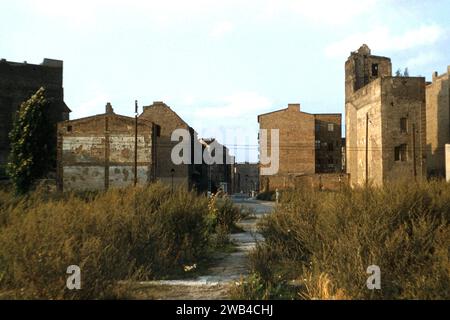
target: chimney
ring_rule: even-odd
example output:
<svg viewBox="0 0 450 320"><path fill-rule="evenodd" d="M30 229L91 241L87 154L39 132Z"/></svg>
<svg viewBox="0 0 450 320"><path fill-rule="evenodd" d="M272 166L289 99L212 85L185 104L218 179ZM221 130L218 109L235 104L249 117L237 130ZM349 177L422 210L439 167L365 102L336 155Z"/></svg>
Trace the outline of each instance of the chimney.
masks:
<svg viewBox="0 0 450 320"><path fill-rule="evenodd" d="M289 111L293 111L300 112L300 104L288 104L288 109Z"/></svg>
<svg viewBox="0 0 450 320"><path fill-rule="evenodd" d="M105 109L105 113L108 114L114 114L114 111L112 106L110 102L109 101L106 105Z"/></svg>

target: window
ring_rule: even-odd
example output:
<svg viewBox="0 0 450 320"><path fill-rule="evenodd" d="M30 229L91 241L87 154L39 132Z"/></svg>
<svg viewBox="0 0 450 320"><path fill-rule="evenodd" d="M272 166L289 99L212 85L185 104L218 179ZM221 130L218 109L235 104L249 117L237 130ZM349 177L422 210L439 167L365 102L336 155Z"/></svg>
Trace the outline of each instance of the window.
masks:
<svg viewBox="0 0 450 320"><path fill-rule="evenodd" d="M332 124L328 124L328 130L329 132L333 132L334 130L334 124L330 123Z"/></svg>
<svg viewBox="0 0 450 320"><path fill-rule="evenodd" d="M402 144L402 145L395 147L395 161L406 161L407 159L407 146L406 144Z"/></svg>
<svg viewBox="0 0 450 320"><path fill-rule="evenodd" d="M408 126L408 122L407 118L404 117L400 119L400 129L401 133L407 133L408 129L407 131Z"/></svg>
<svg viewBox="0 0 450 320"><path fill-rule="evenodd" d="M379 68L378 64L372 64L372 76L374 77L378 77L379 72Z"/></svg>
<svg viewBox="0 0 450 320"><path fill-rule="evenodd" d="M319 132L321 127L320 124L316 124L315 127L316 132Z"/></svg>
<svg viewBox="0 0 450 320"><path fill-rule="evenodd" d="M328 151L332 152L333 150L334 152L334 144L333 143L329 143L328 146Z"/></svg>
<svg viewBox="0 0 450 320"><path fill-rule="evenodd" d="M72 132L72 126L70 125L68 126L67 127L67 132Z"/></svg>
<svg viewBox="0 0 450 320"><path fill-rule="evenodd" d="M327 142L323 142L322 141L321 146L323 149L327 149L328 145L328 143Z"/></svg>
<svg viewBox="0 0 450 320"><path fill-rule="evenodd" d="M315 146L316 150L320 149L321 144L320 140L316 140L315 142Z"/></svg>

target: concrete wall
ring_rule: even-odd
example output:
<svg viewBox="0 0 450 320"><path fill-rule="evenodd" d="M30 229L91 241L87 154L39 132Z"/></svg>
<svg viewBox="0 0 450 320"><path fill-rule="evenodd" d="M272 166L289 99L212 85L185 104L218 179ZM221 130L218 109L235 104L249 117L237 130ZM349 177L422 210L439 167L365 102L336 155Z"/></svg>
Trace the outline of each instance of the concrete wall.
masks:
<svg viewBox="0 0 450 320"><path fill-rule="evenodd" d="M60 190L103 190L109 188L125 187L134 183L134 159L135 155L134 119L113 114L105 114L92 117L70 121L66 121L58 123L58 186ZM150 182L154 177L152 142L153 138L153 123L141 120L138 124L138 141L137 168L138 184L144 184Z"/></svg>
<svg viewBox="0 0 450 320"><path fill-rule="evenodd" d="M293 175L274 176L272 177L264 177L261 179L268 179L269 187L267 190L273 191L277 189L281 190L288 189L311 188L318 190L338 191L342 189L343 187L349 183L349 178L348 174L338 173L326 173L322 174Z"/></svg>
<svg viewBox="0 0 450 320"><path fill-rule="evenodd" d="M382 184L382 175L383 169L382 152L383 148L382 144L381 123L381 80L378 79L363 87L346 99L346 166L347 172L350 176L350 181L352 185L363 185L367 180L377 185ZM368 171L366 174L366 148L367 150L367 159ZM368 134L366 139L366 128ZM369 120L367 123L367 115Z"/></svg>
<svg viewBox="0 0 450 320"><path fill-rule="evenodd" d="M427 172L429 176L439 176L443 177L445 173L445 144L450 142L450 90L449 81L450 67L449 65L447 72L439 76L436 71L432 78L432 83L426 86L426 128L427 136L426 140L427 162Z"/></svg>

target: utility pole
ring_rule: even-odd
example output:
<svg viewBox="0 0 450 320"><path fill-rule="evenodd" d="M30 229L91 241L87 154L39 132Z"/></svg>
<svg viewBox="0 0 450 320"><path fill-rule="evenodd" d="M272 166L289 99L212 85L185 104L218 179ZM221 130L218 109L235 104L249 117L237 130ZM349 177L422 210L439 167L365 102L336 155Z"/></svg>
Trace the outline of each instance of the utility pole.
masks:
<svg viewBox="0 0 450 320"><path fill-rule="evenodd" d="M366 114L366 134L365 145L366 143L365 150L365 175L366 179L365 184L366 182L366 188L368 187L369 179L369 174L368 176L369 171L368 162L368 140L369 132L368 128L369 122L369 116L367 112Z"/></svg>
<svg viewBox="0 0 450 320"><path fill-rule="evenodd" d="M139 101L135 100L135 133L134 160L134 186L136 186L138 181L137 173L137 169L138 145L138 102Z"/></svg>
<svg viewBox="0 0 450 320"><path fill-rule="evenodd" d="M413 137L412 135L413 143L413 161L414 177L415 181L417 180L417 176L416 159L416 136L415 123L412 124Z"/></svg>

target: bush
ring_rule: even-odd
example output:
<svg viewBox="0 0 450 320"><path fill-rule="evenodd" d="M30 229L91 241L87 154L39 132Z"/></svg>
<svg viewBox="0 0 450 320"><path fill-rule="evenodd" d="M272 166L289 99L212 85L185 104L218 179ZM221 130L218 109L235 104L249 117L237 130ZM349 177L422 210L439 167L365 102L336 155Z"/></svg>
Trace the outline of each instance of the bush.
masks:
<svg viewBox="0 0 450 320"><path fill-rule="evenodd" d="M260 192L257 196L258 201L259 200L266 201L276 201L276 195L275 191L266 191L261 193Z"/></svg>
<svg viewBox="0 0 450 320"><path fill-rule="evenodd" d="M15 199L0 192L1 219L0 224L0 289L15 298L85 299L98 298L110 298L118 280L137 279L157 279L184 272L182 266L195 264L207 253L211 231L211 219L206 198L179 190L171 194L170 188L157 184L144 188L117 190L111 190L105 193L80 195L70 194L53 197L43 194L35 193ZM81 269L82 291L70 291L66 289L67 269L69 265L78 265Z"/></svg>
<svg viewBox="0 0 450 320"><path fill-rule="evenodd" d="M252 257L253 270L264 282L267 288L273 287L281 279L294 280L300 284L298 292L293 298L310 299L450 299L450 262L449 258L450 238L450 184L437 182L410 185L398 184L389 185L382 189L377 188L346 190L336 193L329 193L301 190L284 193L280 205L274 214L263 219L260 226L266 243L259 247ZM365 283L370 275L365 272L370 265L378 265L381 269L381 290L368 290Z"/></svg>

